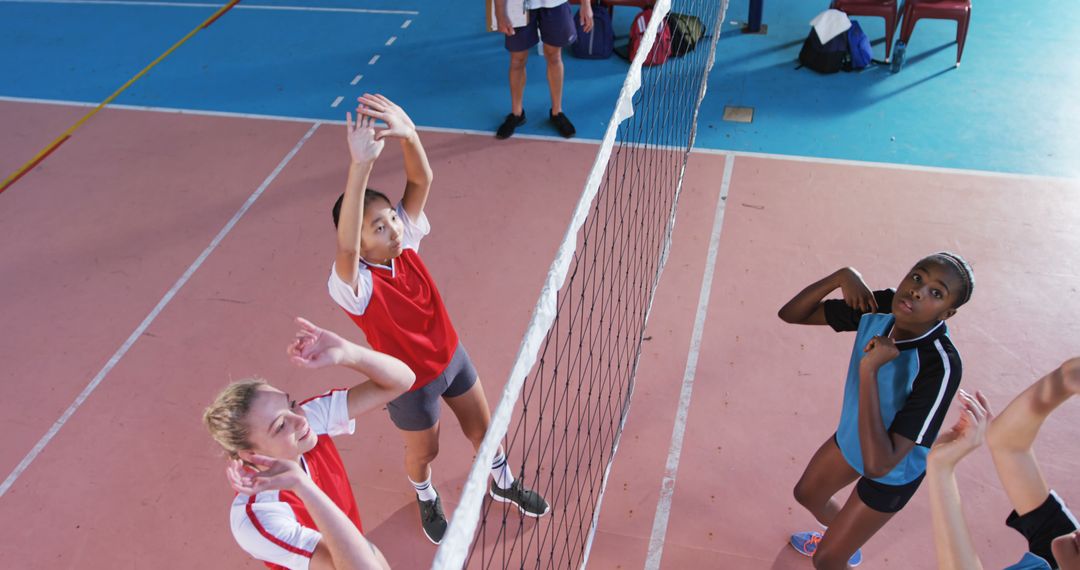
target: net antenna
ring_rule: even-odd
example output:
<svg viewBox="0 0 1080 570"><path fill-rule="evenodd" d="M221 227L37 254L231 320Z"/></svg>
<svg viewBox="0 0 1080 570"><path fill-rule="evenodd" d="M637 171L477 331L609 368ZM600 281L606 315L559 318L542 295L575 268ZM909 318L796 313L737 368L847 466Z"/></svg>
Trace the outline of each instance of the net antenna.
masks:
<svg viewBox="0 0 1080 570"><path fill-rule="evenodd" d="M635 375L651 305L668 253L686 164L695 139L697 118L729 0L657 0L639 47L633 59L582 194L546 278L499 403L463 489L461 499L432 565L434 569L486 568L584 568L588 561L606 484L629 410ZM511 465L520 466L514 476L546 498L551 512L539 519L527 517L511 506L487 500L492 461L501 444ZM668 36L659 33L670 12L693 16L703 22L705 33L694 48L659 65L643 66L657 42Z"/></svg>

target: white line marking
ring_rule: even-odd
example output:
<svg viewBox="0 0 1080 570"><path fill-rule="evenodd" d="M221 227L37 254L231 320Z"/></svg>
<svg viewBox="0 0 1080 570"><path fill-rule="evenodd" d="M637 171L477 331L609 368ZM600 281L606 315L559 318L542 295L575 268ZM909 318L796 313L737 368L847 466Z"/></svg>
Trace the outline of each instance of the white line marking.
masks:
<svg viewBox="0 0 1080 570"><path fill-rule="evenodd" d="M390 46L397 40L397 36L392 36L386 41L385 46Z"/></svg>
<svg viewBox="0 0 1080 570"><path fill-rule="evenodd" d="M332 109L338 107L343 100L345 98L342 96L338 96L331 105Z"/></svg>
<svg viewBox="0 0 1080 570"><path fill-rule="evenodd" d="M0 3L55 4L112 5L145 6L188 8L220 8L221 4L156 1L91 0L0 0ZM400 10L349 8L297 6L275 5L260 5L239 3L232 9L315 12L350 13L408 15L419 15L419 11L411 10Z"/></svg>
<svg viewBox="0 0 1080 570"><path fill-rule="evenodd" d="M363 75L361 74L357 74L349 84L354 86L356 85L360 82L363 77Z"/></svg>
<svg viewBox="0 0 1080 570"><path fill-rule="evenodd" d="M411 24L413 20L411 19L406 19L401 26L401 29L405 29L409 27Z"/></svg>
<svg viewBox="0 0 1080 570"><path fill-rule="evenodd" d="M140 324L76 398L60 417L0 485L0 498L6 493L71 417L135 343L208 257L230 232L237 223L291 160L322 123L316 122L299 141L218 233L211 242L166 293Z"/></svg>
<svg viewBox="0 0 1080 570"><path fill-rule="evenodd" d="M1051 182L1080 183L1080 176L1060 176L916 165L815 157L700 148L696 146L691 150L691 154L729 155L737 157L761 158L788 161L889 169L943 174ZM117 109L203 116L255 119L269 121L311 123L317 121L326 124L344 124L344 121L337 121L314 117L267 115L222 111L211 111L163 107L110 104L108 108ZM0 101L82 107L95 107L100 103L49 99L0 96ZM600 144L601 140L582 137L567 139L557 136L516 133L513 140L535 140L557 142L568 144ZM495 130L466 129L417 125L419 131L486 136L493 136ZM666 149L674 147L651 145L650 149Z"/></svg>
<svg viewBox="0 0 1080 570"><path fill-rule="evenodd" d="M701 342L708 306L725 209L735 158L729 154L725 162L719 198L716 209L695 319L672 437L659 499L653 525L645 568L649 570L659 569L670 513L671 505L683 444L688 414L701 346Z"/></svg>
<svg viewBox="0 0 1080 570"><path fill-rule="evenodd" d="M379 60L380 56L379 54L375 54L369 61L369 65L374 65Z"/></svg>

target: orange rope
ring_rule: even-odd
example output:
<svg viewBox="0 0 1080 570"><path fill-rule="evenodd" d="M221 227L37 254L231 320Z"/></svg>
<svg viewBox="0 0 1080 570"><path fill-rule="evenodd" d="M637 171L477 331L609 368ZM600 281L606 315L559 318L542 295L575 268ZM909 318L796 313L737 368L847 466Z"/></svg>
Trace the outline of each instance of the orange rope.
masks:
<svg viewBox="0 0 1080 570"><path fill-rule="evenodd" d="M232 0L187 34L134 76L108 97L66 130L52 142L38 153L29 161L7 178L0 187L0 194L40 163L50 154L73 135L73 133L98 112L114 100L124 91L199 31L206 28L223 15L242 0Z"/></svg>

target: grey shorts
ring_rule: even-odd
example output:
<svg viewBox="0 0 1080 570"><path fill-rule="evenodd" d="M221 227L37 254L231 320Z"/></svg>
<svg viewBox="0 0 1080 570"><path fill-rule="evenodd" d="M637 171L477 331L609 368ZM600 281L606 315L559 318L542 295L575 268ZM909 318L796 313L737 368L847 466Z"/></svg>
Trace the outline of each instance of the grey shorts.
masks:
<svg viewBox="0 0 1080 570"><path fill-rule="evenodd" d="M431 428L438 422L440 414L440 398L450 398L462 395L472 388L478 378L477 372L464 346L459 343L450 362L441 374L428 384L421 388L404 394L388 403L387 407L392 421L397 428L407 431L421 431Z"/></svg>

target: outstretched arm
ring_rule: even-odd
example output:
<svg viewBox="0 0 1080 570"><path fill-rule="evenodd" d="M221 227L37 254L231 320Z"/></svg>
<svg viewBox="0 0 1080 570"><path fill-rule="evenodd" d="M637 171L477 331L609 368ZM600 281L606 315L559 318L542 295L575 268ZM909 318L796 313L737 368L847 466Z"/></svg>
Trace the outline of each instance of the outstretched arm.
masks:
<svg viewBox="0 0 1080 570"><path fill-rule="evenodd" d="M361 106L357 112L386 123L387 127L377 131L375 137L381 141L388 137L400 139L404 158L407 183L404 191L403 204L405 210L413 221L418 221L423 211L433 179L433 174L425 152L414 124L402 108L380 94L366 94L359 98Z"/></svg>
<svg viewBox="0 0 1080 570"><path fill-rule="evenodd" d="M1075 394L1080 393L1080 356L1067 361L1054 371L1035 382L1013 400L991 424L987 435L987 439L999 477L1014 509L1020 514L1025 514L1033 510L1043 503L1049 494L1049 488L1038 465L1031 447L1046 418L1059 406Z"/></svg>
<svg viewBox="0 0 1080 570"><path fill-rule="evenodd" d="M311 559L310 568L318 570L389 569L382 556L340 509L308 476L295 461L277 459L260 455L253 455L249 460L261 470L255 471L245 468L242 462L234 459L228 467L226 473L232 487L241 494L251 495L268 490L291 490L304 504L322 536Z"/></svg>
<svg viewBox="0 0 1080 570"><path fill-rule="evenodd" d="M827 324L825 316L823 301L826 296L837 288L841 289L846 303L853 308L867 312L875 312L877 305L873 293L856 270L850 267L840 269L805 288L780 309L778 316L785 322L794 324L823 325Z"/></svg>
<svg viewBox="0 0 1080 570"><path fill-rule="evenodd" d="M405 364L396 358L349 342L333 332L322 329L302 318L297 318L297 322L301 328L294 340L287 348L290 359L297 365L308 368L320 368L332 365L344 366L366 376L370 379L354 386L348 390L348 405L350 418L383 405L401 395L411 387L415 380L415 373Z"/></svg>
<svg viewBox="0 0 1080 570"><path fill-rule="evenodd" d="M975 549L968 526L964 517L959 490L955 474L957 464L981 444L985 432L993 416L988 403L982 393L976 393L976 399L961 391L960 395L961 417L950 431L940 436L935 442L929 455L926 479L929 491L938 565L941 570L981 570L982 566Z"/></svg>
<svg viewBox="0 0 1080 570"><path fill-rule="evenodd" d="M351 114L347 112L347 138L351 160L337 228L337 248L335 268L338 276L346 283L350 284L355 291L361 247L361 232L364 216L363 211L364 197L372 167L382 150L384 143L375 138L374 119L361 115L362 107L358 107L357 123L353 123Z"/></svg>

